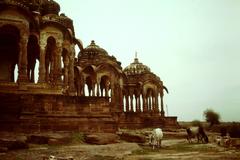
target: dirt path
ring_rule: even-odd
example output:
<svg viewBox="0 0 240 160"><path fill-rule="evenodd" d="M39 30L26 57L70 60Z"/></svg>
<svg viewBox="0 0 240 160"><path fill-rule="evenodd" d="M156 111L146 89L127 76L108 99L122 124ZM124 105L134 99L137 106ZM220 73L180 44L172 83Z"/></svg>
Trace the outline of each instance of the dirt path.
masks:
<svg viewBox="0 0 240 160"><path fill-rule="evenodd" d="M33 145L30 149L26 150L11 151L4 154L0 154L0 160L41 160L45 157L50 155L54 155L58 157L72 157L76 160L134 160L173 160L177 159L188 160L223 160L225 159L236 160L240 159L240 151L235 149L227 149L216 145L212 143L206 144L196 144L198 143L188 144L185 139L170 139L168 140L163 140L162 144L162 148L154 150L146 144L142 145L139 145L135 143L129 143L123 142L114 144L104 145L95 145L83 144L77 145L59 146L37 145Z"/></svg>
<svg viewBox="0 0 240 160"><path fill-rule="evenodd" d="M144 149L134 154L130 155L126 157L125 156L125 160L173 160L177 159L186 160L228 160L239 160L240 158L240 151L235 149L229 149L221 147L213 143L205 144L196 144L198 143L189 144L186 140L182 139L170 139L172 140L167 140L163 141L162 146L162 148L155 150L153 150L148 147L141 147Z"/></svg>

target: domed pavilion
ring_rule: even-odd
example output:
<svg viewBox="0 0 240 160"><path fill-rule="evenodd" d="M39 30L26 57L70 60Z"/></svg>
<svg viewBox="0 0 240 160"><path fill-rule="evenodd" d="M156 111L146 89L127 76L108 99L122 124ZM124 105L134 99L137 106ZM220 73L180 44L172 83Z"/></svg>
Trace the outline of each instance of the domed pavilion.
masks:
<svg viewBox="0 0 240 160"><path fill-rule="evenodd" d="M160 78L151 72L150 68L143 64L135 57L134 62L122 70L121 64L116 58L98 45L93 40L85 49L81 40L75 36L75 31L72 19L60 12L61 9L59 4L53 0L0 0L0 131L27 132L71 131L78 132L115 132L120 128L168 127L177 127L177 117L167 117L164 113L164 106L163 102L164 90L167 90ZM79 48L80 52L76 56L75 47Z"/></svg>

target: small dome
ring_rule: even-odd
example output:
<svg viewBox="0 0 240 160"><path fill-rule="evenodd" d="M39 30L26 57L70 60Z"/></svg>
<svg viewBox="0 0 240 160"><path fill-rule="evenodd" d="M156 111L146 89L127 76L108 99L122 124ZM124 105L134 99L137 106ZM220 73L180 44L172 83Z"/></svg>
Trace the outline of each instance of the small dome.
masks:
<svg viewBox="0 0 240 160"><path fill-rule="evenodd" d="M97 45L96 45L94 40L92 40L90 45L88 46L80 52L80 54L92 56L101 55L108 55L107 51Z"/></svg>
<svg viewBox="0 0 240 160"><path fill-rule="evenodd" d="M7 5L12 6L16 6L20 8L25 10L29 10L29 6L27 2L25 1L27 0L0 0L0 6L4 5L2 6Z"/></svg>
<svg viewBox="0 0 240 160"><path fill-rule="evenodd" d="M124 73L127 75L134 75L138 74L149 73L151 72L149 67L139 62L138 58L137 57L133 60L135 61L132 63L124 69Z"/></svg>
<svg viewBox="0 0 240 160"><path fill-rule="evenodd" d="M50 14L54 14L58 15L58 14L60 11L60 5L56 2L53 0L44 0L43 3L42 7L42 11L43 15Z"/></svg>

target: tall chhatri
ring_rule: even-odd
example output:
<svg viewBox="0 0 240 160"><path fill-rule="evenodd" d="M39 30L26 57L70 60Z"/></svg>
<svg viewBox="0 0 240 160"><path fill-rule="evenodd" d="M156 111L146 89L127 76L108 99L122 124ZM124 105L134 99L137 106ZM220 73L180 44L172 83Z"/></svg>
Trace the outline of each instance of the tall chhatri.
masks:
<svg viewBox="0 0 240 160"><path fill-rule="evenodd" d="M136 56L133 62L123 70L121 64L115 57L111 55L104 49L99 46L93 41L84 49L81 40L75 37L75 31L72 20L64 14L59 14L60 10L60 5L52 0L1 0L0 3L0 130L9 131L33 132L34 131L42 132L47 131L73 131L96 132L114 132L121 128L134 128L164 126L177 126L177 117L166 117L164 113L163 101L164 91L168 92L163 83L158 76L151 72L149 67L140 63ZM77 56L75 52L75 45L80 51Z"/></svg>

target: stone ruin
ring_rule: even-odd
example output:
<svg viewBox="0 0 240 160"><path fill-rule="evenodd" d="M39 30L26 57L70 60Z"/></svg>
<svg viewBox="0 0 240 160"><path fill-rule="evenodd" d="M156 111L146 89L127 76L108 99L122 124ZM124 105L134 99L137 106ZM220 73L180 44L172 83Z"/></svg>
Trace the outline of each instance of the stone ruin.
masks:
<svg viewBox="0 0 240 160"><path fill-rule="evenodd" d="M133 62L123 70L121 64L114 56L110 56L108 52L97 45L92 41L90 45L84 48L82 42L75 37L73 22L70 18L63 14L59 14L60 10L60 5L52 0L1 0L0 3L0 131L29 132L64 131L99 132L115 132L120 128L133 128L156 127L177 126L177 117L171 117L165 116L163 100L164 91L169 92L159 77L150 71L149 67L140 63L136 56ZM80 51L76 57L75 45Z"/></svg>

